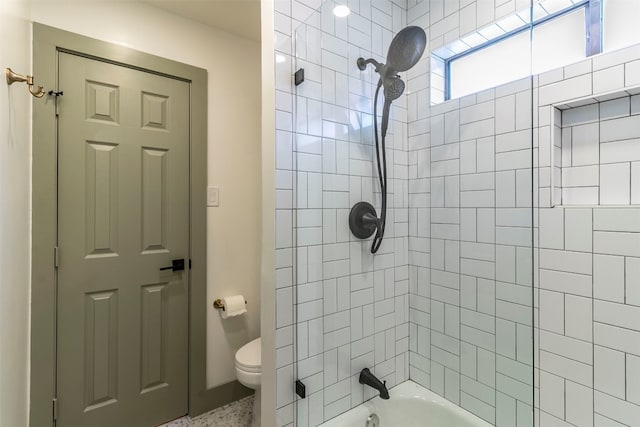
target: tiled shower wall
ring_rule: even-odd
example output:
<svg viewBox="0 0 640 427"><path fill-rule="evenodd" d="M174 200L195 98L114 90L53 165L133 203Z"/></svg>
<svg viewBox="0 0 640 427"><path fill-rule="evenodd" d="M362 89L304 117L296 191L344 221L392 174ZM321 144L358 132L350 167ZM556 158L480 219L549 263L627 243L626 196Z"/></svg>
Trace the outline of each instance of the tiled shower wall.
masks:
<svg viewBox="0 0 640 427"><path fill-rule="evenodd" d="M640 95L631 95L626 92L621 92L613 99L609 99L612 95L606 96L605 100L598 102L594 99L592 103L555 111L555 139L559 138L562 152L560 181L561 193L555 197L561 196L562 205L640 205L640 135Z"/></svg>
<svg viewBox="0 0 640 427"><path fill-rule="evenodd" d="M409 317L408 204L406 99L394 103L387 141L389 207L385 240L376 256L370 253L371 241L358 241L348 230L348 215L352 205L361 200L370 202L379 209L380 198L373 141L373 96L377 77L370 68L362 73L356 66L357 57L372 57L384 62L387 48L393 35L406 25L406 5L405 1L367 0L349 2L352 14L342 19L333 16L334 1L277 1L275 14L277 57L276 79L277 257L277 403L278 425L315 426L373 397L373 390L358 383L359 370L368 367L391 387L408 379ZM299 399L293 393L295 378L305 382L307 398ZM305 81L295 89L292 80L294 69L305 68Z"/></svg>
<svg viewBox="0 0 640 427"><path fill-rule="evenodd" d="M533 425L533 353L532 330L533 317L532 264L532 149L531 78L430 107L429 64L427 57L421 68L411 75L409 104L410 279L410 378L495 425L512 427ZM489 1L453 2L437 0L409 1L408 23L427 29L432 51L480 27L527 7L530 1Z"/></svg>
<svg viewBox="0 0 640 427"><path fill-rule="evenodd" d="M312 28L328 29L307 20L321 3L276 2L276 48L287 60L277 64L277 147L278 406L279 426L294 423L294 321L300 322L298 341L306 344L297 357L311 394L298 408L298 425L316 424L370 397L354 380L361 363L372 364L393 383L407 377L406 344L409 337L409 377L498 426L530 426L533 376L531 354L535 354L536 421L541 426L633 426L640 417L638 392L640 324L638 307L640 212L636 207L551 207L552 105L595 94L639 86L640 51L637 47L607 54L533 78L534 126L531 130L531 79L524 80L430 108L427 58L405 75L409 81L406 110L400 102L394 110L393 145L393 248L383 248L384 265L372 264L365 245L352 241L343 227L349 207L361 197L379 205L374 182L359 162L368 160L367 141L354 133L354 123L367 123L368 111L352 102L339 106L341 86L336 86L336 99L325 100L332 92L316 94L300 92L293 98L291 38L303 20ZM488 1L408 0L407 22L427 29L430 51L500 17L528 7L528 1ZM307 108L320 98L323 121L334 132L338 123L343 130L325 138L320 148L301 149L294 135L295 109L303 100ZM364 0L350 3L358 18L373 20L372 29L391 21L393 34L403 27L402 2L392 5L391 14L377 15L389 7ZM347 78L348 95L370 106L372 76L357 77L357 72ZM308 78L326 90L325 78L341 71L321 59L322 66ZM531 349L532 296L531 259L535 259L535 350ZM314 193L308 183L315 180L321 206L300 206L299 195ZM300 169L300 154L321 156L321 169ZM332 35L348 43L363 35L349 27L338 35ZM370 35L387 47L391 34L386 27ZM336 149L336 170L324 170L325 156ZM335 231L313 242L304 239L326 227ZM410 321L406 329L406 289L408 279ZM636 146L628 150L630 169L638 155ZM562 145L556 140L555 163L560 166ZM366 55L366 48L359 52L348 46L347 57ZM533 215L536 247L532 252L532 202L536 208ZM373 54L381 59L385 52L373 44ZM348 172L337 165L348 158ZM298 130L299 134L318 137L317 133ZM337 155L341 142L350 148ZM396 324L391 328L391 300Z"/></svg>
<svg viewBox="0 0 640 427"><path fill-rule="evenodd" d="M600 199L592 197L590 206L551 206L550 193L551 137L552 113L557 106L563 108L569 101L578 99L578 104L593 103L588 109L576 108L564 122L594 128L589 134L572 136L574 158L600 164L610 159L615 167L629 169L635 160L640 159L640 147L633 138L611 143L621 134L637 134L633 112L628 95L637 93L640 86L640 46L636 45L543 74L539 77L538 102L539 131L538 150L539 181L537 185L539 196L537 254L539 269L538 308L536 357L539 370L539 425L568 427L635 426L640 422L640 246L640 209L629 205L630 176L626 176L614 190L624 189L622 198L616 199L619 206L604 206L616 194L602 193L609 179L608 172L592 179L600 188ZM596 158L591 145L594 140L601 142ZM559 159L562 145L556 140L555 156ZM621 148L612 159L610 149ZM622 121L612 117L613 110ZM595 113L599 120L591 120ZM617 122L614 130L610 122Z"/></svg>

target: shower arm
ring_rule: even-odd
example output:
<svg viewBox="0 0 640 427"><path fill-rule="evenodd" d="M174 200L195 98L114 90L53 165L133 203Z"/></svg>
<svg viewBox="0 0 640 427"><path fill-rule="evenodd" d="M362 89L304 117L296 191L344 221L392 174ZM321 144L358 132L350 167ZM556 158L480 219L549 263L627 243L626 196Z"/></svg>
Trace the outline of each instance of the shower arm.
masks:
<svg viewBox="0 0 640 427"><path fill-rule="evenodd" d="M390 66L386 64L379 62L372 58L366 59L366 60L360 56L357 60L357 65L360 70L364 71L369 63L375 66L375 71L379 74L381 79L385 79L394 76L398 76L396 71Z"/></svg>
<svg viewBox="0 0 640 427"><path fill-rule="evenodd" d="M384 65L385 64L381 64L372 58L366 59L365 61L365 59L361 57L357 59L357 65L360 70L363 71L365 70L368 64L373 64L375 67L376 71L380 72L379 71Z"/></svg>

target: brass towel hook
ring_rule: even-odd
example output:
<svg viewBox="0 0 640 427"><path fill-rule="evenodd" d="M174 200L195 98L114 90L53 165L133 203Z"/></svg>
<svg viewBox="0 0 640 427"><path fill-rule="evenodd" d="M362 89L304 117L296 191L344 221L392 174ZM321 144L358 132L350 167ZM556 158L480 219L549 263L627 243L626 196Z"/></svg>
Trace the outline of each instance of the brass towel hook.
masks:
<svg viewBox="0 0 640 427"><path fill-rule="evenodd" d="M42 98L45 93L43 86L38 86L37 92L33 90L34 85L33 80L33 76L24 76L14 73L10 68L6 68L6 79L8 86L16 82L25 82L28 86L29 91L34 97L38 98Z"/></svg>

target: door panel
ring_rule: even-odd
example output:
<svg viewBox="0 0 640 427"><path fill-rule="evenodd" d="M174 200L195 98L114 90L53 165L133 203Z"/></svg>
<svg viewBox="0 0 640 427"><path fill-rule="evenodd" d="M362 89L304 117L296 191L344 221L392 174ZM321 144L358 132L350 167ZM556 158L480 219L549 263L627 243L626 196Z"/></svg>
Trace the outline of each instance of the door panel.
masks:
<svg viewBox="0 0 640 427"><path fill-rule="evenodd" d="M189 83L65 53L59 53L59 86L65 95L59 101L59 159L58 184L60 265L58 269L58 422L61 427L106 426L148 427L182 416L188 411L188 271L159 270L178 258L189 259Z"/></svg>

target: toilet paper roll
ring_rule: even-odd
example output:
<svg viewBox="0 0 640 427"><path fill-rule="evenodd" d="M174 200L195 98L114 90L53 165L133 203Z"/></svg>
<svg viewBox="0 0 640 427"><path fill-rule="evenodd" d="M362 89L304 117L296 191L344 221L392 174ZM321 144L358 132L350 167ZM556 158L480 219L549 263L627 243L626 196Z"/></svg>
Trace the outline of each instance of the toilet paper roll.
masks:
<svg viewBox="0 0 640 427"><path fill-rule="evenodd" d="M224 319L236 316L241 315L247 312L246 307L245 298L241 295L233 295L235 296L226 297L221 299L222 301L223 308L221 312L221 317Z"/></svg>

